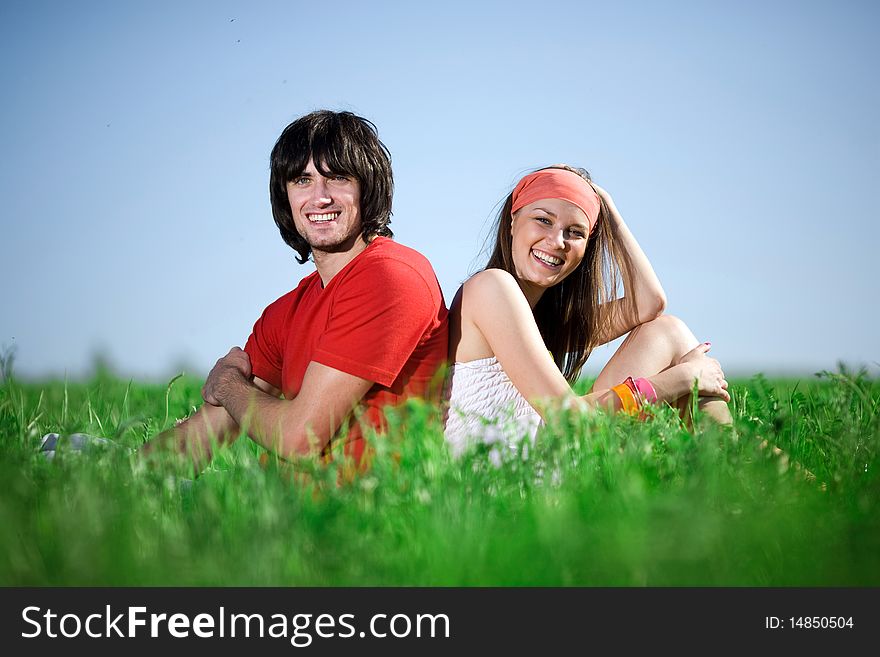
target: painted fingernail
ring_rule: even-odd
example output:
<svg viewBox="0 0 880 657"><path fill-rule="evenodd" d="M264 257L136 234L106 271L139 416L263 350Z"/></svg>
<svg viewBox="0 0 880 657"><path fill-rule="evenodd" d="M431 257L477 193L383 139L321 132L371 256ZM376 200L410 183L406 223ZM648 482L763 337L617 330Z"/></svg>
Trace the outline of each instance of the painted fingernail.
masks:
<svg viewBox="0 0 880 657"><path fill-rule="evenodd" d="M704 345L711 346L711 342L708 341L703 343L706 344Z"/></svg>

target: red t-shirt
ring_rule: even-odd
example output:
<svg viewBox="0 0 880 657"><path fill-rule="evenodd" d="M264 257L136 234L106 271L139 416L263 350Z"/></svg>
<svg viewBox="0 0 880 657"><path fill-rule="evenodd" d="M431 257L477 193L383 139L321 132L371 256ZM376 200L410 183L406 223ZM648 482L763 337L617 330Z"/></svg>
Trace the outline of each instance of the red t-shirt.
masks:
<svg viewBox="0 0 880 657"><path fill-rule="evenodd" d="M362 420L381 430L384 425L381 407L396 404L411 396L438 397L441 389L435 377L447 357L448 341L447 311L436 276L428 260L418 252L386 238L377 237L323 288L320 276L315 272L305 277L296 288L268 306L254 326L245 348L251 362L253 374L279 388L288 400L299 393L305 371L311 360L376 383L362 399ZM352 417L344 452L359 461L365 447L359 423Z"/></svg>

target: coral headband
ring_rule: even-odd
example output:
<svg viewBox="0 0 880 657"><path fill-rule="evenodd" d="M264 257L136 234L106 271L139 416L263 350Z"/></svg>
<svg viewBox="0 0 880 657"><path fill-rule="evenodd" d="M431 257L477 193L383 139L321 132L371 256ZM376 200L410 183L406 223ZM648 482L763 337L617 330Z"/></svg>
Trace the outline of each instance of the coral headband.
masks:
<svg viewBox="0 0 880 657"><path fill-rule="evenodd" d="M579 207L585 214L589 222L589 229L591 233L598 219L600 204L598 195L589 183L578 174L564 169L552 168L537 171L522 178L513 191L511 213L515 212L525 206L542 199L552 198L565 200Z"/></svg>

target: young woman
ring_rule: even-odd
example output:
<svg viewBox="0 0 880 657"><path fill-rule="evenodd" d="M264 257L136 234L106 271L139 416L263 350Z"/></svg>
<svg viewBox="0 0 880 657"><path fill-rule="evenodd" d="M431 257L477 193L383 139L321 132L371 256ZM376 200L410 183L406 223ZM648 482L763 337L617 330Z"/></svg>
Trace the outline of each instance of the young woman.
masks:
<svg viewBox="0 0 880 657"><path fill-rule="evenodd" d="M607 193L592 182L586 170L560 165L535 171L521 179L500 210L495 248L485 269L470 277L457 292L450 310L450 376L447 386L449 405L445 433L454 453L460 453L471 440L516 440L534 434L545 411L553 406L577 404L636 412L644 402L668 402L684 410L696 381L701 409L720 422L729 423L727 382L718 361L707 356L710 343L700 344L682 320L663 314L666 298L655 272ZM630 333L602 371L589 394L578 398L571 388L593 348ZM618 281L623 283L624 297L617 299Z"/></svg>

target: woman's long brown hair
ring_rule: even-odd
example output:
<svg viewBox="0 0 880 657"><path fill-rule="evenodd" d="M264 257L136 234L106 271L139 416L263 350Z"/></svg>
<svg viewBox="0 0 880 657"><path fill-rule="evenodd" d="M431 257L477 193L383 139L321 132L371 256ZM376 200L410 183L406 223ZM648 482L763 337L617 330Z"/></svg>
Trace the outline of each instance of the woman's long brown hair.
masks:
<svg viewBox="0 0 880 657"><path fill-rule="evenodd" d="M533 311L536 322L546 346L550 351L558 367L571 385L576 381L593 348L612 339L612 327L620 315L633 320L638 316L635 301L631 296L616 299L622 281L624 290L632 290L632 266L626 253L615 238L609 209L600 194L600 209L597 222L590 236L583 260L562 282L545 291ZM485 269L497 268L517 276L512 256L512 192L506 199L499 214L495 245ZM565 165L555 165L544 169L558 168L574 172L582 177L592 186L590 175L586 170Z"/></svg>

